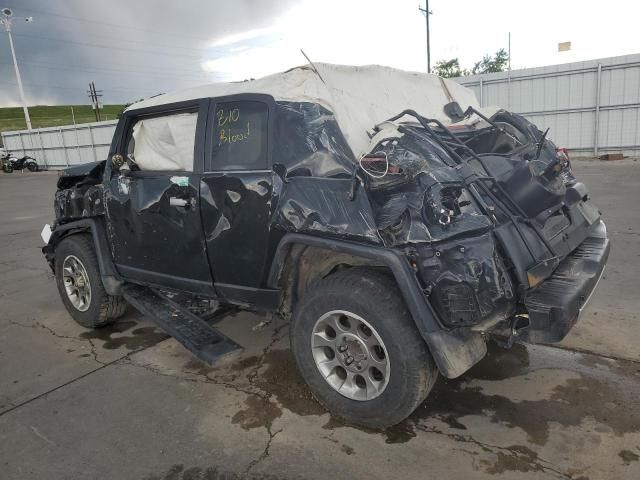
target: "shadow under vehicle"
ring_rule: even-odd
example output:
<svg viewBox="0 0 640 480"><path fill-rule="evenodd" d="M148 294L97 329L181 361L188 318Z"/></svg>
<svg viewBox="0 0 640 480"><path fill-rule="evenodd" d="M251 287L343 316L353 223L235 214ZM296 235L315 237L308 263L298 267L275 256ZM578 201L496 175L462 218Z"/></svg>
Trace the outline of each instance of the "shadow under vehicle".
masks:
<svg viewBox="0 0 640 480"><path fill-rule="evenodd" d="M130 106L119 121L107 161L67 169L58 181L54 225L43 230L44 253L56 276L61 298L73 318L86 327L99 327L121 316L127 302L139 309L204 361L210 362L240 347L205 322L193 306L212 300L290 319L291 348L301 374L320 403L351 423L380 428L402 421L426 398L438 375L456 378L485 356L487 340L495 337L507 347L514 342L559 342L572 328L601 277L610 249L605 227L585 185L574 177L568 156L525 118L498 108L480 108L472 92L450 80L378 66L358 67L317 64L246 82L218 84L155 97Z"/></svg>

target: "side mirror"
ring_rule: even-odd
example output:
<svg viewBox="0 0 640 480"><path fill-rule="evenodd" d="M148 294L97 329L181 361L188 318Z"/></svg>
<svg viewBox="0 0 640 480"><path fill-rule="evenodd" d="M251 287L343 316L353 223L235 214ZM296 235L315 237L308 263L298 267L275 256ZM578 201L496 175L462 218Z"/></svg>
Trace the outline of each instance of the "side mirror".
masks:
<svg viewBox="0 0 640 480"><path fill-rule="evenodd" d="M465 113L461 108L458 102L453 101L444 105L443 110L446 115L450 118L453 123L458 122L464 119Z"/></svg>
<svg viewBox="0 0 640 480"><path fill-rule="evenodd" d="M123 166L125 161L123 156L119 154L115 154L111 157L112 167L114 170L118 170Z"/></svg>

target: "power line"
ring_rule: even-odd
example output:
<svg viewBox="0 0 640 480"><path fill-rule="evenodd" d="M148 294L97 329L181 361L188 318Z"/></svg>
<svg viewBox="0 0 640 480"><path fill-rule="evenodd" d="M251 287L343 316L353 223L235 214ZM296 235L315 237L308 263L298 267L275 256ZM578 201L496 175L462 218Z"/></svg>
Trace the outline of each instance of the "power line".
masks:
<svg viewBox="0 0 640 480"><path fill-rule="evenodd" d="M122 68L120 69L109 69L100 67L82 68L70 66L61 66L58 64L51 64L25 61L21 64L30 65L36 68L49 69L67 71L71 71L106 74L119 75L125 74L130 75L140 75L157 78L158 75L177 78L176 79L199 81L207 80L205 72L201 72L200 76L195 75L171 73L170 72L153 70L134 70ZM10 65L10 62L0 62L0 65Z"/></svg>
<svg viewBox="0 0 640 480"><path fill-rule="evenodd" d="M89 67L97 69L124 72L130 71L131 68L135 69L139 69L139 64L135 64L114 62L105 62L100 59L100 64L110 65L116 67L115 69L111 69L100 67ZM73 69L75 67L61 67L61 63L43 62L22 62L36 65L45 66L49 66L57 68L69 68ZM179 67L180 71L187 73L198 75L205 73L203 70L197 69L187 69ZM167 73L167 70L149 69L142 69L138 71L143 71L148 73L161 74ZM171 67L171 64L166 66Z"/></svg>
<svg viewBox="0 0 640 480"><path fill-rule="evenodd" d="M209 42L213 39L184 34L172 34L166 31L158 31L150 29L140 28L136 26L130 26L94 20L85 18L77 17L50 12L28 8L21 8L33 13L56 17L81 22L92 23L117 28L134 30L138 32L146 32L151 33L165 37L170 36L177 38L191 38L197 40Z"/></svg>
<svg viewBox="0 0 640 480"><path fill-rule="evenodd" d="M23 85L53 89L58 89L78 91L81 92L86 88L84 87L73 87L57 85L30 83L23 82ZM119 87L110 87L109 90L132 91L140 92L143 88ZM17 85L17 83L15 82L0 81L0 84L11 85Z"/></svg>
<svg viewBox="0 0 640 480"><path fill-rule="evenodd" d="M175 49L191 51L198 51L205 52L209 50L209 48L203 47L198 47L191 45L173 45L165 43L159 43L156 41L144 41L132 39L127 38L125 42L127 45L132 44L139 44L145 46L153 46L160 47L164 49ZM113 33L107 35L101 34L94 31L89 31L85 33L93 36L101 37L101 39L107 39L111 45L114 41Z"/></svg>
<svg viewBox="0 0 640 480"><path fill-rule="evenodd" d="M155 51L150 50L121 47L110 45L100 44L62 39L43 36L24 34L15 34L13 35L28 38L35 38L50 41L79 45L92 48L100 48L110 50L119 50L129 52L133 51L155 55L185 58L183 57L195 58L201 61L202 57L198 55L181 54Z"/></svg>

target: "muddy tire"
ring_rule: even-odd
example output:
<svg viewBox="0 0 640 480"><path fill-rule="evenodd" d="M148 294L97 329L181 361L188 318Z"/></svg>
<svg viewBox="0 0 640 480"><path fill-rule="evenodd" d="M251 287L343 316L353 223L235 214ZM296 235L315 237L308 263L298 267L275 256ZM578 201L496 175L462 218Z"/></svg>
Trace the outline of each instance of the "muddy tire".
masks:
<svg viewBox="0 0 640 480"><path fill-rule="evenodd" d="M96 255L91 237L83 233L66 237L57 247L55 251L55 275L60 297L67 310L76 322L87 328L96 328L109 324L124 314L127 303L121 296L112 296L107 294L103 287Z"/></svg>
<svg viewBox="0 0 640 480"><path fill-rule="evenodd" d="M386 428L407 418L426 397L437 379L437 369L425 343L420 335L392 277L382 272L360 268L354 268L335 273L321 280L308 290L296 306L291 325L291 347L300 372L318 401L330 411L350 423L372 428Z"/></svg>

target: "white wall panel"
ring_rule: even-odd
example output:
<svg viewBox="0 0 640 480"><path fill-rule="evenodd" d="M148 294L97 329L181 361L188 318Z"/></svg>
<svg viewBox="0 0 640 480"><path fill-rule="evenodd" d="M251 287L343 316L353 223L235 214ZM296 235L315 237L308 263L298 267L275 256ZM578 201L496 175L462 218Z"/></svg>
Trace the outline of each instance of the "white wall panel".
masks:
<svg viewBox="0 0 640 480"><path fill-rule="evenodd" d="M42 167L58 167L104 160L107 156L117 121L106 121L86 124L35 129L30 132L26 130L7 132L2 132L2 140L7 150L19 156L27 154L35 158Z"/></svg>
<svg viewBox="0 0 640 480"><path fill-rule="evenodd" d="M556 144L569 148L579 155L593 155L597 149L598 154L622 150L626 155L640 156L640 54L567 64L475 76L461 77L455 80L473 89L483 106L497 105L525 116L538 125L543 130L550 127L550 136ZM596 114L596 105L599 63L602 67L600 81L600 112ZM597 114L599 129L596 142L595 128ZM480 93L480 79L484 87Z"/></svg>

